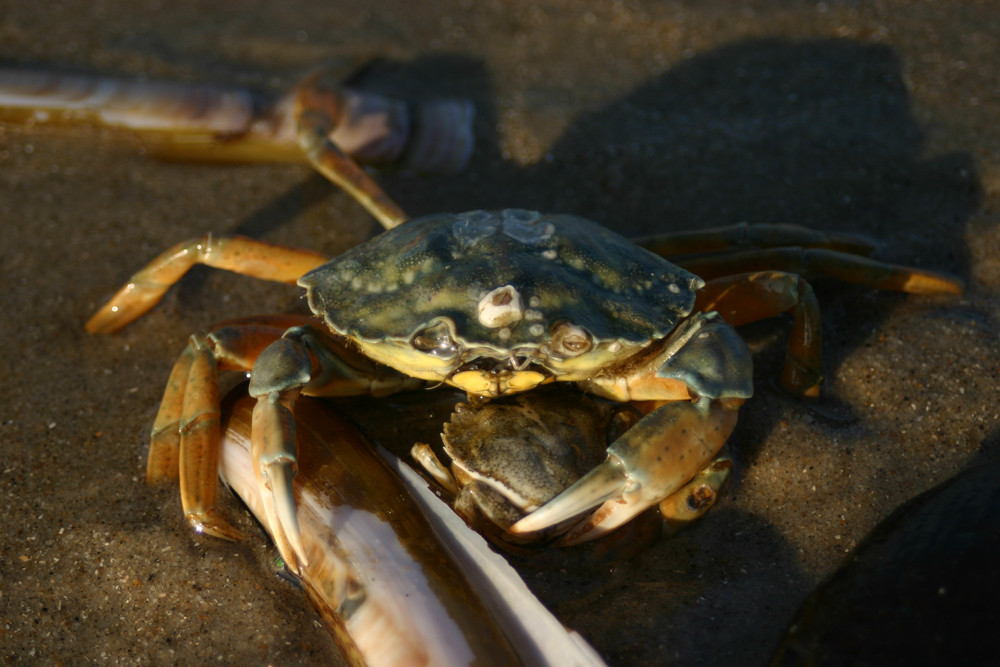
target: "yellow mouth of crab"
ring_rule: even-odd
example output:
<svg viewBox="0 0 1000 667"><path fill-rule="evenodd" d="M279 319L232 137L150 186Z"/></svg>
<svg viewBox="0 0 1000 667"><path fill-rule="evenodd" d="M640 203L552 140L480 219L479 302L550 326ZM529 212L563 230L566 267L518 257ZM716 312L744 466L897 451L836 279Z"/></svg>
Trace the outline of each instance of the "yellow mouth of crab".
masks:
<svg viewBox="0 0 1000 667"><path fill-rule="evenodd" d="M479 370L471 370L453 374L447 381L451 384L472 394L491 397L512 393L517 393L529 390L539 385L554 380L551 376L532 370L516 371L497 374Z"/></svg>
<svg viewBox="0 0 1000 667"><path fill-rule="evenodd" d="M633 354L640 346L617 343L598 346L588 353L574 358L560 358L549 354L542 348L528 348L515 355L509 350L490 347L468 348L456 355L440 356L414 349L406 339L389 339L373 340L354 339L362 353L375 361L399 370L407 375L432 382L449 384L473 394L490 397L522 392L553 381L573 381L586 379L615 361Z"/></svg>
<svg viewBox="0 0 1000 667"><path fill-rule="evenodd" d="M530 364L525 364L523 368L516 368L508 353L500 350L478 351L464 356L473 360L465 364L453 357L442 357L415 350L405 341L384 340L375 342L359 340L358 344L363 354L376 361L392 367L410 376L434 382L445 382L470 393L490 397L526 391L554 379L552 371Z"/></svg>

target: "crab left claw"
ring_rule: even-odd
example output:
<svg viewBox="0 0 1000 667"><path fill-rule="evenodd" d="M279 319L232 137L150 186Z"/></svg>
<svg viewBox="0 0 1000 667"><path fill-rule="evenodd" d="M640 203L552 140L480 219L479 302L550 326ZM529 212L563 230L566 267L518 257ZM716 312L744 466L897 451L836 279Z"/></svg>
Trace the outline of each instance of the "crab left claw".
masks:
<svg viewBox="0 0 1000 667"><path fill-rule="evenodd" d="M648 415L609 447L607 459L571 486L511 527L510 532L518 534L536 532L569 520L593 508L597 509L563 535L560 544L572 545L596 539L626 523L647 509L673 495L699 471L708 466L722 448L736 424L740 399L716 400L702 398L694 402L677 402L667 403Z"/></svg>
<svg viewBox="0 0 1000 667"><path fill-rule="evenodd" d="M545 504L510 527L509 532L516 534L534 533L570 520L591 509L597 508L563 534L560 544L572 545L596 539L626 523L650 507L671 497L717 457L736 424L739 406L751 395L749 353L732 328L713 315L693 319L675 335L649 370L638 372L624 379L624 385L652 387L682 382L695 397L688 401L661 401L633 427L609 445L606 460Z"/></svg>

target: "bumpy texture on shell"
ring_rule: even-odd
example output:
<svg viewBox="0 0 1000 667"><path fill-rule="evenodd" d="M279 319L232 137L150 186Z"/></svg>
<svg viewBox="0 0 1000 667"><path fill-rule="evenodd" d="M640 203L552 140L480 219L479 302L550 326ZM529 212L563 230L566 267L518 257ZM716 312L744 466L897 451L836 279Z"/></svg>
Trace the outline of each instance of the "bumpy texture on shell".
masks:
<svg viewBox="0 0 1000 667"><path fill-rule="evenodd" d="M357 247L302 277L298 283L307 289L310 307L338 333L364 340L407 339L439 316L452 319L458 336L467 347L486 346L502 349L545 345L553 325L562 320L586 329L598 343L616 341L639 343L664 336L691 310L700 279L592 221L568 215L545 215L521 209L434 215L412 220ZM496 303L515 311L498 313Z"/></svg>

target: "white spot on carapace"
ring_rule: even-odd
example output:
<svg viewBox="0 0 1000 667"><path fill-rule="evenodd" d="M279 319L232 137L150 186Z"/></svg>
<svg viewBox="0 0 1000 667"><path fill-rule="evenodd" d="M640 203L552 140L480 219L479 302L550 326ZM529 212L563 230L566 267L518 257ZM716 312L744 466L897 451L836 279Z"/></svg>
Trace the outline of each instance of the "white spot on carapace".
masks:
<svg viewBox="0 0 1000 667"><path fill-rule="evenodd" d="M540 298L536 295L529 297L529 306L532 308L538 308L541 306L541 302Z"/></svg>
<svg viewBox="0 0 1000 667"><path fill-rule="evenodd" d="M679 294L681 290L679 286L675 283L671 283L667 285L668 292L669 291L674 294Z"/></svg>
<svg viewBox="0 0 1000 667"><path fill-rule="evenodd" d="M510 328L504 327L497 331L497 336L501 341L505 341L509 339L511 335Z"/></svg>
<svg viewBox="0 0 1000 667"><path fill-rule="evenodd" d="M512 285L504 285L493 290L481 297L478 306L478 320L484 326L490 328L505 327L521 320L523 316L523 305L521 297L517 290Z"/></svg>
<svg viewBox="0 0 1000 667"><path fill-rule="evenodd" d="M351 287L355 290L359 290L364 282L358 277L354 277L351 281Z"/></svg>
<svg viewBox="0 0 1000 667"><path fill-rule="evenodd" d="M553 260L557 258L558 254L555 249L548 249L541 253L542 257L547 260Z"/></svg>
<svg viewBox="0 0 1000 667"><path fill-rule="evenodd" d="M402 277L403 282L408 285L413 283L415 276L415 271L408 269L403 272Z"/></svg>
<svg viewBox="0 0 1000 667"><path fill-rule="evenodd" d="M527 309L524 313L525 320L530 321L535 321L542 320L544 316L540 311L532 309Z"/></svg>
<svg viewBox="0 0 1000 667"><path fill-rule="evenodd" d="M541 324L532 324L529 328L529 333L533 336L539 336L543 334L545 329Z"/></svg>

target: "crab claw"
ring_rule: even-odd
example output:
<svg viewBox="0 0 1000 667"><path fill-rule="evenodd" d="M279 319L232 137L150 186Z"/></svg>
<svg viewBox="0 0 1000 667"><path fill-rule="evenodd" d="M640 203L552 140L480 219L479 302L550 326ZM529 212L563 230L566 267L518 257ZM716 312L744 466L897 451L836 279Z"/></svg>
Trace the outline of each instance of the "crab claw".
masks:
<svg viewBox="0 0 1000 667"><path fill-rule="evenodd" d="M657 408L609 446L606 460L557 496L513 525L508 531L517 534L537 532L575 517L592 508L598 508L566 532L559 543L572 545L596 539L624 524L648 508L670 496L713 460L735 427L740 400L714 400L703 398L695 402L671 402Z"/></svg>

